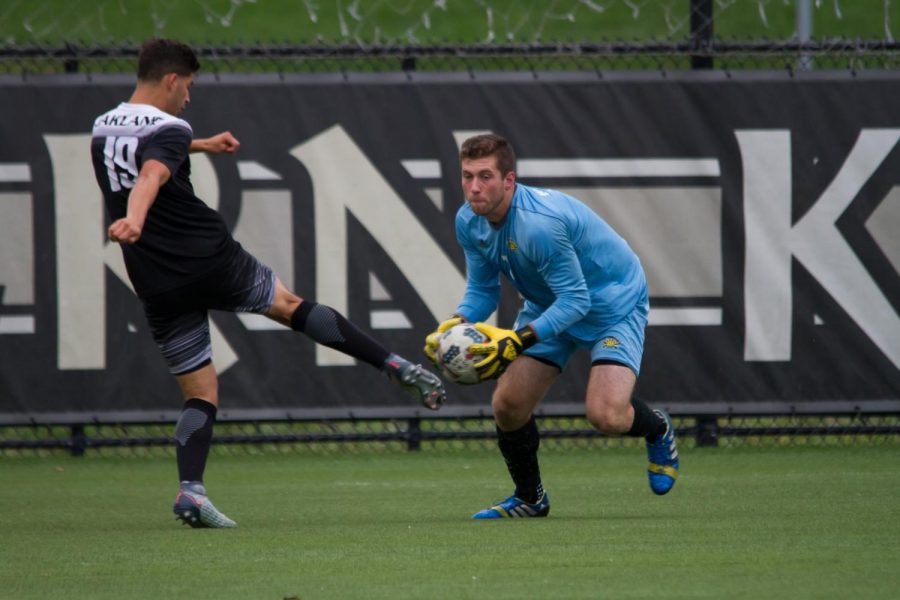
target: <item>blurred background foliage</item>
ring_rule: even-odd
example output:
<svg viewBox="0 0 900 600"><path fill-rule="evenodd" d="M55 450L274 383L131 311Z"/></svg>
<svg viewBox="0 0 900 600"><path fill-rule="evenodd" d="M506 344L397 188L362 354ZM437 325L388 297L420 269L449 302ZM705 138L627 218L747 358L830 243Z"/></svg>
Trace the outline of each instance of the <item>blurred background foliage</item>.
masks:
<svg viewBox="0 0 900 600"><path fill-rule="evenodd" d="M0 5L0 44L49 46L67 42L92 45L135 43L152 36L171 37L199 44L445 44L630 41L684 41L691 36L691 0L4 0ZM809 12L812 39L893 40L894 32L900 31L900 11L888 0L708 0L712 5L715 40L792 40L798 37L798 11L805 2Z"/></svg>

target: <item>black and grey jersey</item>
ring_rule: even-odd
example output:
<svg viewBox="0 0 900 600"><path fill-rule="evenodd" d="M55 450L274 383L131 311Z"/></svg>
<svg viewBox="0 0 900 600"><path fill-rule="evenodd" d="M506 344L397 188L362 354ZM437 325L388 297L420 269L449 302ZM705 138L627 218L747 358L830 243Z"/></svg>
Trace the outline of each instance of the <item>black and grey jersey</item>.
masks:
<svg viewBox="0 0 900 600"><path fill-rule="evenodd" d="M161 188L147 215L141 236L136 244L121 244L127 271L139 297L145 297L172 290L198 280L232 257L240 246L233 240L221 216L196 196L190 178L190 146L193 136L191 126L185 121L146 104L123 103L94 121L91 148L92 160L97 181L103 193L109 218L113 221L126 216L128 196L145 161L152 159L162 162L170 171L171 177Z"/></svg>

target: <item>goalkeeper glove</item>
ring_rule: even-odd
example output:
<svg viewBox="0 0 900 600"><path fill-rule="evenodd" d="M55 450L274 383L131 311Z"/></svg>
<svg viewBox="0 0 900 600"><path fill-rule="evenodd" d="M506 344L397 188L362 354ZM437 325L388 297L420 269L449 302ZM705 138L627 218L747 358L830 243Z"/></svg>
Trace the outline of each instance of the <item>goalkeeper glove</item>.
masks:
<svg viewBox="0 0 900 600"><path fill-rule="evenodd" d="M438 340L439 336L450 328L463 322L463 317L456 315L440 323L436 330L427 336L425 339L424 353L438 369L441 367L438 363L437 351L439 343Z"/></svg>
<svg viewBox="0 0 900 600"><path fill-rule="evenodd" d="M487 355L484 359L474 365L481 381L499 378L511 363L526 349L534 345L538 340L534 329L529 326L525 326L515 331L496 327L483 323L477 323L473 326L490 339L484 343L472 344L469 348L469 353Z"/></svg>

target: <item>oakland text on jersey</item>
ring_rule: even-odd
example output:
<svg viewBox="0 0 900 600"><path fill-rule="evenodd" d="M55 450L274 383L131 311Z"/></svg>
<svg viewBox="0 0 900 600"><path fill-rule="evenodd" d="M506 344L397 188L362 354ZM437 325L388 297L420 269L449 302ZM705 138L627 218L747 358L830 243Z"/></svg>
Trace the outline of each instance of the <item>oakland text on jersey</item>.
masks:
<svg viewBox="0 0 900 600"><path fill-rule="evenodd" d="M94 126L102 125L123 127L126 126L152 126L165 118L162 116L134 114L136 115L126 114L108 113L98 118Z"/></svg>
<svg viewBox="0 0 900 600"><path fill-rule="evenodd" d="M189 123L178 117L163 112L153 106L123 102L113 109L101 115L95 119L93 129L93 136L120 136L127 135L141 137L152 135L167 127L174 126L184 129L193 137L193 132Z"/></svg>

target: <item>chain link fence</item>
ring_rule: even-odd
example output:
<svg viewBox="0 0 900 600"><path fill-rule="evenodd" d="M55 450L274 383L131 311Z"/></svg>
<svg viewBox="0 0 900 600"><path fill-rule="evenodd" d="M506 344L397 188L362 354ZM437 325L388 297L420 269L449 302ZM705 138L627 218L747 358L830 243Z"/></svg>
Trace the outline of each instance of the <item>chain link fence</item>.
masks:
<svg viewBox="0 0 900 600"><path fill-rule="evenodd" d="M466 72L475 76L480 72L524 71L538 73L548 71L594 71L600 76L607 71L663 71L712 68L724 71L759 70L813 71L818 70L888 70L900 67L900 42L878 40L833 40L800 42L775 42L593 43L369 46L349 45L297 45L196 46L204 74L257 73L283 74L413 72ZM107 73L133 74L139 45L89 46L68 44L54 47L30 46L0 46L0 74L27 78L34 75L68 73L94 74Z"/></svg>
<svg viewBox="0 0 900 600"><path fill-rule="evenodd" d="M496 449L494 421L488 416L439 418L343 419L219 422L216 427L214 452L223 455L238 453L304 453L315 454L419 451L446 452ZM825 447L900 446L900 414L856 414L811 414L763 415L677 415L673 417L682 448ZM174 456L173 423L85 423L70 425L0 425L0 457L80 455L123 456ZM643 439L612 437L597 433L583 417L538 415L538 425L542 433L542 447L546 452L596 448L643 448Z"/></svg>

